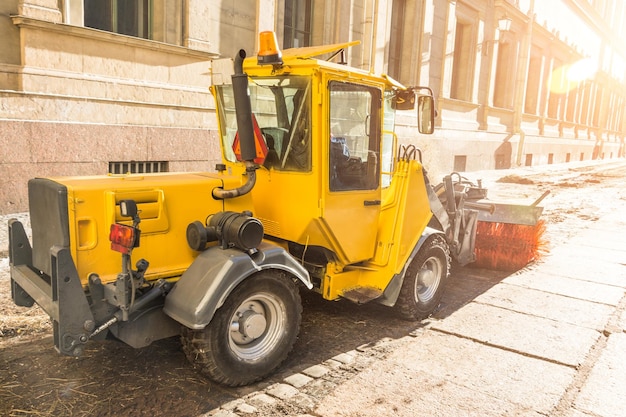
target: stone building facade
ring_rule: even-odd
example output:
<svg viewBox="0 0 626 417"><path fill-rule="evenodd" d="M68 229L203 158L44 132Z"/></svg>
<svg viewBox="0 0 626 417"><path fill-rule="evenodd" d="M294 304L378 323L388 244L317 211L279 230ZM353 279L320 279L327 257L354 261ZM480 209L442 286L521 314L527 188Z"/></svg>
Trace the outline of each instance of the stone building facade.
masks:
<svg viewBox="0 0 626 417"><path fill-rule="evenodd" d="M220 56L233 56L240 47L254 53L259 30L274 30L283 48L360 40L361 44L348 50L348 62L352 66L388 74L409 86L424 85L432 89L437 100L437 129L434 136L422 137L416 134L414 113L399 116L399 141L421 146L429 170L443 173L624 156L626 84L626 46L618 40L626 38L626 3L618 0L328 0L50 0L2 0L0 8L0 214L27 210L26 180L36 176L83 175L130 172L211 170L220 158L213 99L208 91L210 59Z"/></svg>

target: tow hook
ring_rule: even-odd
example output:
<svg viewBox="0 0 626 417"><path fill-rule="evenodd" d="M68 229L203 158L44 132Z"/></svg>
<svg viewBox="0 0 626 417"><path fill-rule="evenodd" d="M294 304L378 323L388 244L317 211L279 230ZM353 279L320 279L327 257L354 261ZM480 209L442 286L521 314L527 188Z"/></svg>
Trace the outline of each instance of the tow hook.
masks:
<svg viewBox="0 0 626 417"><path fill-rule="evenodd" d="M127 311L129 315L136 311L140 310L152 301L159 297L167 294L171 288L171 283L163 279L159 279L156 283L153 288L141 297L137 299ZM120 308L106 321L92 332L87 338L92 338L119 321L122 321L125 312Z"/></svg>

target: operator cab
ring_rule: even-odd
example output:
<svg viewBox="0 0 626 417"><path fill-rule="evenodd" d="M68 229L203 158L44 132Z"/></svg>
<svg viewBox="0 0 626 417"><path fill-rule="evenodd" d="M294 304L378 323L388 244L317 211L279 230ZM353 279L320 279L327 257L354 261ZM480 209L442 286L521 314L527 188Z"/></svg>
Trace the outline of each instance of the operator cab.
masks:
<svg viewBox="0 0 626 417"><path fill-rule="evenodd" d="M370 259L375 250L382 189L390 185L397 140L393 132L395 111L415 109L416 102L420 113L419 126L422 133L431 133L434 125L434 108L431 94L420 95L387 77L376 76L367 72L317 58L322 55L335 54L359 42L279 51L272 32L261 33L259 55L244 61L243 67L249 79L249 91L257 154L256 184L252 192L255 217L262 221L267 237L310 247L317 247L340 264L350 264ZM224 162L230 172L241 172L235 103L231 85L217 82L216 73L221 69L214 65L212 91L216 100Z"/></svg>

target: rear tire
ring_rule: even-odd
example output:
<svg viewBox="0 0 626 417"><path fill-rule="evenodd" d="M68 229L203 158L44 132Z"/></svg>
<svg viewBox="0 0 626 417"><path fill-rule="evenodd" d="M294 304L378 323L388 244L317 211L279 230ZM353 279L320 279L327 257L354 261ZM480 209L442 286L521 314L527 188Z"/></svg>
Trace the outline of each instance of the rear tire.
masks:
<svg viewBox="0 0 626 417"><path fill-rule="evenodd" d="M182 337L183 349L189 361L202 373L216 382L233 387L249 384L268 376L284 361L294 345L300 328L302 308L297 285L283 273L276 271L263 271L245 280L229 295L224 303L216 312L210 323L202 330L183 329Z"/></svg>
<svg viewBox="0 0 626 417"><path fill-rule="evenodd" d="M424 243L408 267L400 293L394 307L401 317L408 320L422 320L430 316L439 305L450 270L450 258L449 247L442 236L436 235Z"/></svg>

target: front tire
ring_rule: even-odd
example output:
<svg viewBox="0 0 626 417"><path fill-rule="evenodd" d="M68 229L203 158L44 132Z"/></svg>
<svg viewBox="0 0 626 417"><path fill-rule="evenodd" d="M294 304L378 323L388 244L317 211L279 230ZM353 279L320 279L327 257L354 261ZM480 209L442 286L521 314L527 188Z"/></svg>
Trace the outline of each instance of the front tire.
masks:
<svg viewBox="0 0 626 417"><path fill-rule="evenodd" d="M299 293L295 282L283 273L276 271L263 271L245 280L229 295L224 303L216 312L210 323L202 330L183 329L182 342L186 356L196 369L216 382L230 386L239 386L249 384L268 376L284 361L294 344L300 328L302 308Z"/></svg>
<svg viewBox="0 0 626 417"><path fill-rule="evenodd" d="M439 305L450 270L450 258L449 247L442 236L434 235L423 245L407 269L401 290L395 305L396 310L402 318L409 320L422 320L430 316Z"/></svg>

